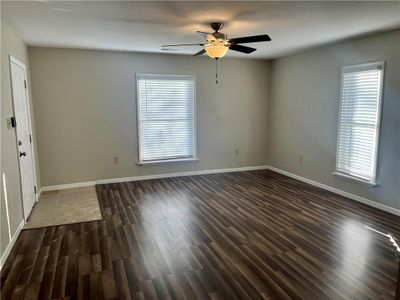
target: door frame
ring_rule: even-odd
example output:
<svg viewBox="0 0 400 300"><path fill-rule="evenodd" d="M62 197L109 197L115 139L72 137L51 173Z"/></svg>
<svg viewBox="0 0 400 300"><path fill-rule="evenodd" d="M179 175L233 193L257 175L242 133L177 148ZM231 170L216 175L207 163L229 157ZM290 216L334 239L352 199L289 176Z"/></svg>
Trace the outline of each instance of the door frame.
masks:
<svg viewBox="0 0 400 300"><path fill-rule="evenodd" d="M33 136L32 117L30 103L30 99L28 89L29 87L26 67L24 63L23 63L13 56L9 55L10 80L11 85L12 103L12 110L14 118L15 116L15 111L14 98L12 84L13 85L11 64L13 63L17 65L23 69L24 73L24 79L26 83L25 94L26 98L26 102L28 114L28 122L30 134L32 137L32 141L30 144L32 156L31 158L32 162L33 170L33 177L36 188L35 198L35 202L39 202L38 201L40 194L38 190L38 186L36 172L35 151L33 145ZM22 176L20 166L20 160L18 154L18 150L17 151L17 156L20 179L20 189L23 214L25 223L29 216L25 216L24 202L22 188ZM15 134L16 139L15 141L17 149L18 149L18 136L16 129Z"/></svg>

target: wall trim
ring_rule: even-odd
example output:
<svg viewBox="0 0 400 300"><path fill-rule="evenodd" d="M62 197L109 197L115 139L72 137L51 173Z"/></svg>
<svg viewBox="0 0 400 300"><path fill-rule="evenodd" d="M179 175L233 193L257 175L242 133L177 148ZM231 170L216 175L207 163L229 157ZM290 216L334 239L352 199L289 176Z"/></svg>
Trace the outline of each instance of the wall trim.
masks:
<svg viewBox="0 0 400 300"><path fill-rule="evenodd" d="M268 169L268 166L265 165L261 166L239 167L236 168L216 169L211 169L195 171L179 172L171 173L157 174L138 176L119 178L109 179L105 179L97 180L97 184L102 184L122 182L135 181L155 179L174 177L178 177L198 175L214 174L221 173L240 172L244 171L259 170L263 170Z"/></svg>
<svg viewBox="0 0 400 300"><path fill-rule="evenodd" d="M295 174L289 172L272 166L268 166L267 169L295 179L309 184L323 189L345 197L356 201L364 204L395 215L400 216L400 210L380 203L348 192L326 185L299 175Z"/></svg>
<svg viewBox="0 0 400 300"><path fill-rule="evenodd" d="M211 169L195 171L181 172L168 173L147 175L127 177L118 178L102 179L95 181L82 182L48 186L43 186L40 191L48 191L93 186L97 184L103 184L123 182L157 179L163 178L176 177L211 174L259 170L267 169L306 183L323 189L348 198L375 208L400 216L400 210L354 194L347 192L295 174L283 170L269 165L263 165L259 166L242 167L219 169Z"/></svg>
<svg viewBox="0 0 400 300"><path fill-rule="evenodd" d="M261 166L239 167L235 168L215 169L211 169L195 171L180 172L157 174L147 175L127 177L118 178L102 179L95 181L82 182L66 184L55 185L49 186L44 186L40 189L43 191L49 191L65 189L82 187L93 186L97 184L102 184L123 182L134 181L155 179L173 177L177 177L199 175L235 172L268 169L269 166L263 165Z"/></svg>
<svg viewBox="0 0 400 300"><path fill-rule="evenodd" d="M48 191L61 190L66 189L83 187L92 186L96 185L98 183L95 181L91 181L87 182L82 182L66 184L55 185L47 186L42 186L41 191L42 192Z"/></svg>
<svg viewBox="0 0 400 300"><path fill-rule="evenodd" d="M20 233L22 229L25 224L25 222L26 221L22 220L12 238L1 257L0 262L0 270L1 270L9 255Z"/></svg>

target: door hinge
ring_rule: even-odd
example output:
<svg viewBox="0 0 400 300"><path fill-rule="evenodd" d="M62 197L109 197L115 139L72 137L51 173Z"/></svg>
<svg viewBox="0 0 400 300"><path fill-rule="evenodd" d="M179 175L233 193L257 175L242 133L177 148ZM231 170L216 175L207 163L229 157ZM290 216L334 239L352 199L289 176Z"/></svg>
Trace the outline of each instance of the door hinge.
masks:
<svg viewBox="0 0 400 300"><path fill-rule="evenodd" d="M30 143L32 143L32 135L30 133L29 136Z"/></svg>
<svg viewBox="0 0 400 300"><path fill-rule="evenodd" d="M34 186L34 191L35 195L37 192L37 188L38 187Z"/></svg>
<svg viewBox="0 0 400 300"><path fill-rule="evenodd" d="M25 90L27 87L27 82L28 81L24 80L24 84Z"/></svg>
<svg viewBox="0 0 400 300"><path fill-rule="evenodd" d="M11 117L7 119L7 125L9 129L14 128L16 128L17 124L17 122L15 117Z"/></svg>

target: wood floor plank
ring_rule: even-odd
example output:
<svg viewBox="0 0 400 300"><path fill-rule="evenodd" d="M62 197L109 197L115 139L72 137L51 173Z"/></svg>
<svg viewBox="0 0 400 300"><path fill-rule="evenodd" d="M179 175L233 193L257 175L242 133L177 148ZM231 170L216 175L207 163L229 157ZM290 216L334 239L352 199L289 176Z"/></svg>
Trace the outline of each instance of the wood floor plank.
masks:
<svg viewBox="0 0 400 300"><path fill-rule="evenodd" d="M399 261L388 238L369 228L400 238L400 218L270 171L259 171L193 176L97 185L96 188L103 220L22 231L1 272L1 299L217 299L393 299L398 285L397 281Z"/></svg>

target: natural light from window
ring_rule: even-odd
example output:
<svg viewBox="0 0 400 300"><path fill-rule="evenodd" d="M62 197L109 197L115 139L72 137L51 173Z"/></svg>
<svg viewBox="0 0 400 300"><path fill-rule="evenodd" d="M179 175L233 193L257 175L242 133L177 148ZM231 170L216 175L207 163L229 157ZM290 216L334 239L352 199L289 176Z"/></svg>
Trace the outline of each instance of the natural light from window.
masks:
<svg viewBox="0 0 400 300"><path fill-rule="evenodd" d="M340 100L340 109L338 142L337 151L336 174L355 179L372 184L376 184L377 157L379 138L380 112L382 93L382 88L384 65L383 61L378 63L371 63L353 66L343 67L342 72L342 86Z"/></svg>
<svg viewBox="0 0 400 300"><path fill-rule="evenodd" d="M138 125L139 147L139 163L152 163L169 161L196 160L195 126L195 80L193 76L167 75L137 74L137 109Z"/></svg>

